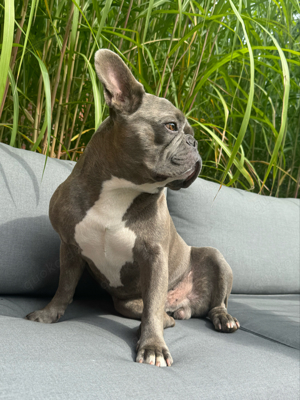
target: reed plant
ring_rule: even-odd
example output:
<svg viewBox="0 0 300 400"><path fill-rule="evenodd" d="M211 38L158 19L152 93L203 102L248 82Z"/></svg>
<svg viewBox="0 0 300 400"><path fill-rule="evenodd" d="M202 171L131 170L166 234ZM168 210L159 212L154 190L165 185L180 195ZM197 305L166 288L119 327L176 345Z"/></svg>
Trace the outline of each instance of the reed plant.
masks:
<svg viewBox="0 0 300 400"><path fill-rule="evenodd" d="M0 142L63 159L77 160L97 128L109 113L94 68L94 54L98 48L108 48L119 54L148 92L168 99L184 112L194 129L203 161L202 177L226 185L280 197L300 197L300 6L298 0L264 0L257 2L246 0L206 0L202 1L142 0L3 0L0 4Z"/></svg>

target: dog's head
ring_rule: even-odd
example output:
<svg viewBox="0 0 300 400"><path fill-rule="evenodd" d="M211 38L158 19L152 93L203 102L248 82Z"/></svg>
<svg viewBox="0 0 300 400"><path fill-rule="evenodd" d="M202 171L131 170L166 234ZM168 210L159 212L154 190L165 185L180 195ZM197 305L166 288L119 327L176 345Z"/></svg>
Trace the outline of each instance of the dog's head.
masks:
<svg viewBox="0 0 300 400"><path fill-rule="evenodd" d="M158 186L166 186L174 190L188 187L197 177L201 168L201 160L197 147L197 142L194 138L194 133L183 113L167 100L150 94L145 93L143 85L136 80L128 68L119 56L111 51L103 49L96 52L95 61L96 72L103 85L105 99L110 109L110 115L113 125L114 136L111 144L116 147L123 167L129 171L135 182L142 183L154 183Z"/></svg>

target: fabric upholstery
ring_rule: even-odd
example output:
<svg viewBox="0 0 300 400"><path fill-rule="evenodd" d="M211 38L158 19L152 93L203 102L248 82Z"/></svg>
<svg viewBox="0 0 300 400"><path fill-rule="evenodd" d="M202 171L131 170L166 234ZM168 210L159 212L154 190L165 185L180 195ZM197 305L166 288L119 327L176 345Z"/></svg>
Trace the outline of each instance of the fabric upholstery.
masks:
<svg viewBox="0 0 300 400"><path fill-rule="evenodd" d="M193 319L186 321L177 321L175 327L165 330L165 338L175 362L171 368L161 368L134 363L136 339L136 332L139 322L119 316L113 309L111 299L85 300L77 300L69 306L62 321L51 325L24 320L22 317L31 311L46 305L49 299L40 299L6 296L0 300L0 350L1 354L0 375L1 397L5 399L70 399L74 400L90 399L150 399L163 400L167 398L196 400L203 399L226 399L295 400L299 398L299 354L296 350L246 331L240 330L232 334L223 334L215 331L208 320Z"/></svg>
<svg viewBox="0 0 300 400"><path fill-rule="evenodd" d="M300 229L299 221L300 213L300 199L282 199L259 195L232 188L224 187L218 192L220 185L201 179L197 179L189 188L178 192L168 190L168 207L178 232L189 245L201 247L206 246L214 247L221 251L234 272L233 293L269 294L292 293L299 293L300 237L299 239Z"/></svg>
<svg viewBox="0 0 300 400"><path fill-rule="evenodd" d="M4 144L0 143L0 253L1 257L0 270L0 294L30 294L53 295L57 289L59 273L59 252L60 240L58 235L51 226L48 215L49 201L56 188L66 179L76 163L48 158L44 173L45 156L25 150L16 149ZM82 280L77 292L89 294L99 289L86 272Z"/></svg>
<svg viewBox="0 0 300 400"><path fill-rule="evenodd" d="M231 314L237 317L243 329L252 333L278 342L296 349L300 349L300 295L230 295L228 309Z"/></svg>
<svg viewBox="0 0 300 400"><path fill-rule="evenodd" d="M157 399L250 399L294 400L299 398L299 295L231 295L229 301L229 312L241 321L242 328L233 334L223 334L215 331L210 321L197 319L176 322L176 327L165 330L165 338L174 359L172 368L159 368L135 363L136 332L140 322L125 318L115 313L111 298L103 293L95 282L87 275L82 280L74 300L59 323L48 325L25 320L24 316L30 312L44 307L52 297L57 287L59 272L59 238L52 228L48 218L49 201L55 189L70 173L75 163L48 158L42 181L45 157L39 154L13 148L0 143L0 211L0 272L0 399L73 399ZM214 246L223 252L234 272L234 291L241 293L294 293L298 291L299 271L299 201L287 199L271 199L223 187L213 203L218 186L198 179L189 189L176 192L168 191L168 201L175 224L179 232L189 244L201 246ZM81 298L80 294L90 295L95 298Z"/></svg>

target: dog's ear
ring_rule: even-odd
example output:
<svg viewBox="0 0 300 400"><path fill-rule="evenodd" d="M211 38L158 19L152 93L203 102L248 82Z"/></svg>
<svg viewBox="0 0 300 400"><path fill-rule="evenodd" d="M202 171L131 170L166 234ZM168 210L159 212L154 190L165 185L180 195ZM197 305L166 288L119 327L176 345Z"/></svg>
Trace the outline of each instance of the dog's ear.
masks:
<svg viewBox="0 0 300 400"><path fill-rule="evenodd" d="M142 100L142 98L145 93L143 85L136 80L129 69L118 55L111 51L106 49L101 49L96 52L95 57L95 66L97 74L104 88L104 94L107 105L119 112L131 113L135 112L140 105Z"/></svg>

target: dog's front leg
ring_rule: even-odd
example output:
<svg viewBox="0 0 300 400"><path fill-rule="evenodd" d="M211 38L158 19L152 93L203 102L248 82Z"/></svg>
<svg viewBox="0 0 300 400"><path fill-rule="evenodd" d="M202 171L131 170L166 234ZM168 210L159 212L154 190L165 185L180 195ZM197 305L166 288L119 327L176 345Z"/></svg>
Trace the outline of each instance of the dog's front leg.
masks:
<svg viewBox="0 0 300 400"><path fill-rule="evenodd" d="M26 316L26 319L38 322L49 323L56 322L63 316L68 305L72 302L74 293L77 285L85 267L86 263L82 258L75 246L61 242L60 251L60 272L59 285L55 295L49 304L41 310L34 311Z"/></svg>
<svg viewBox="0 0 300 400"><path fill-rule="evenodd" d="M140 338L137 345L137 354L136 361L140 363L145 363L160 366L170 366L173 362L171 355L163 337L164 324L165 304L168 287L168 262L167 255L160 244L148 244L143 241L136 249L136 258L139 264L140 268L142 295L144 305L142 317Z"/></svg>

